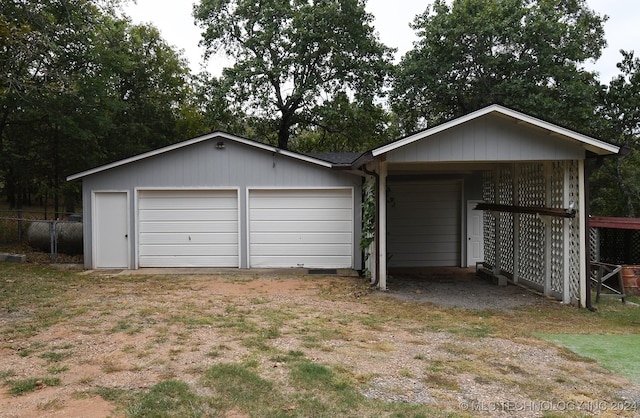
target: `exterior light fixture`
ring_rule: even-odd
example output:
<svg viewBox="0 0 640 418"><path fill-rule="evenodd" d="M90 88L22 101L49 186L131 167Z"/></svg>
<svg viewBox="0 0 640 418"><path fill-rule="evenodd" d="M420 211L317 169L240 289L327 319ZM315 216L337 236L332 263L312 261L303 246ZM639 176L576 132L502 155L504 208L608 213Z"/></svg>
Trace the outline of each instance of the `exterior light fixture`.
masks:
<svg viewBox="0 0 640 418"><path fill-rule="evenodd" d="M215 146L216 149L221 150L225 149L226 146L224 142L223 141L219 141Z"/></svg>

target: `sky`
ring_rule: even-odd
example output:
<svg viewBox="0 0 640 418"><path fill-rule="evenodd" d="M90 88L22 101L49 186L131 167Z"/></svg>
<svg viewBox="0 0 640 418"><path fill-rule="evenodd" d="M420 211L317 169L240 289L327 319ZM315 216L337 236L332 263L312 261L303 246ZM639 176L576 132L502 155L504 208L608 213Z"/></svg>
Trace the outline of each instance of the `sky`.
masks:
<svg viewBox="0 0 640 418"><path fill-rule="evenodd" d="M182 50L194 73L204 69L219 77L224 66L229 66L230 62L222 55L214 55L204 67L202 63L203 50L198 46L201 31L195 24L191 14L194 0L137 0L135 4L131 3L124 11L136 23L151 23L160 30L163 38L172 46ZM640 22L640 0L586 0L587 6L601 15L606 15L610 18L605 24L605 38L608 44L598 62L585 64L587 69L597 71L601 82L606 84L619 73L615 64L621 60L620 49L636 51L636 56L640 56L640 31L636 28ZM430 1L426 0L367 0L367 10L374 15L374 25L379 36L380 41L386 45L398 49L397 56L398 60L405 52L411 49L416 37L409 25L417 14L424 12Z"/></svg>

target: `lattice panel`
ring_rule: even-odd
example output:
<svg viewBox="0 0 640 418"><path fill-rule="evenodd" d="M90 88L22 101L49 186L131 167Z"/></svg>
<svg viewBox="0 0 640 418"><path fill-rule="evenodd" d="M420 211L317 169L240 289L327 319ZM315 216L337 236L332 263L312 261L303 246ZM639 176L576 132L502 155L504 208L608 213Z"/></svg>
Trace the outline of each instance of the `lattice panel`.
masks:
<svg viewBox="0 0 640 418"><path fill-rule="evenodd" d="M521 207L522 206L545 206L546 200L544 166L542 163L534 163L530 164L524 164L521 166L520 179L518 186L518 194Z"/></svg>
<svg viewBox="0 0 640 418"><path fill-rule="evenodd" d="M512 213L502 213L500 217L500 238L499 242L501 258L500 259L500 268L512 274L514 270L514 258L513 231L514 217Z"/></svg>
<svg viewBox="0 0 640 418"><path fill-rule="evenodd" d="M551 239L551 290L562 294L564 286L564 226L565 220L561 218L552 218L550 227ZM551 167L549 196L550 200L550 206L556 208L565 207L564 196L565 162L554 162Z"/></svg>
<svg viewBox="0 0 640 418"><path fill-rule="evenodd" d="M510 273L514 272L514 248L513 244L514 228L514 217L512 213L502 213L499 218L500 224L500 238L498 242L500 250L500 268ZM502 166L499 173L499 182L498 186L499 204L514 205L513 186L513 166Z"/></svg>
<svg viewBox="0 0 640 418"><path fill-rule="evenodd" d="M495 238L496 226L495 218L487 211L483 211L484 231L484 262L493 267L496 265L495 253L496 254L495 248L496 236ZM483 172L483 200L486 202L495 202L494 181L494 176L492 171Z"/></svg>
<svg viewBox="0 0 640 418"><path fill-rule="evenodd" d="M589 240L591 260L596 261L600 261L600 237L599 239L600 232L600 228L590 228L589 233Z"/></svg>
<svg viewBox="0 0 640 418"><path fill-rule="evenodd" d="M541 220L534 215L530 214L520 214L520 236L519 269L518 276L523 279L544 286L544 270L545 250L544 225Z"/></svg>
<svg viewBox="0 0 640 418"><path fill-rule="evenodd" d="M483 174L483 200L488 203L495 203L494 178L494 173L491 171L484 171Z"/></svg>
<svg viewBox="0 0 640 418"><path fill-rule="evenodd" d="M520 214L520 236L519 269L518 276L533 283L544 286L545 234L544 223L534 215L528 214ZM545 206L546 189L545 185L544 166L540 163L521 165L518 187L519 204L523 206Z"/></svg>
<svg viewBox="0 0 640 418"><path fill-rule="evenodd" d="M513 205L513 170L512 166L502 166L500 169L499 174L498 194L499 199L496 203L509 205Z"/></svg>
<svg viewBox="0 0 640 418"><path fill-rule="evenodd" d="M570 252L569 278L570 284L570 294L572 298L580 299L580 216L578 203L581 197L579 193L579 166L578 161L571 161L566 163L569 174L569 201L574 203L575 207L578 211L575 217L569 220L570 226L570 236L569 240Z"/></svg>

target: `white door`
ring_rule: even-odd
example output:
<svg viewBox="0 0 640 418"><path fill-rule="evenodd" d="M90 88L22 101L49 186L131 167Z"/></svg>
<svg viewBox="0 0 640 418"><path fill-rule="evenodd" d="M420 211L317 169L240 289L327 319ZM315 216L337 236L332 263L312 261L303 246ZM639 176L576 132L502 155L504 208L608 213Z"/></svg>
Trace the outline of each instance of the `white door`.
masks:
<svg viewBox="0 0 640 418"><path fill-rule="evenodd" d="M483 216L484 212L480 210L474 210L477 204L482 202L480 201L467 201L467 263L468 267L473 267L477 264L475 263L484 261L484 250L483 227Z"/></svg>
<svg viewBox="0 0 640 418"><path fill-rule="evenodd" d="M142 190L138 196L138 213L139 263L140 267L239 267L238 194L236 190Z"/></svg>
<svg viewBox="0 0 640 418"><path fill-rule="evenodd" d="M354 210L352 189L336 189L324 190L308 189L306 190L251 190L249 194L249 255L250 267L263 267L276 268L294 267L317 268L353 268L353 216Z"/></svg>
<svg viewBox="0 0 640 418"><path fill-rule="evenodd" d="M127 192L95 192L94 196L93 215L93 252L94 268L102 269L109 268L129 268L129 243L128 196Z"/></svg>

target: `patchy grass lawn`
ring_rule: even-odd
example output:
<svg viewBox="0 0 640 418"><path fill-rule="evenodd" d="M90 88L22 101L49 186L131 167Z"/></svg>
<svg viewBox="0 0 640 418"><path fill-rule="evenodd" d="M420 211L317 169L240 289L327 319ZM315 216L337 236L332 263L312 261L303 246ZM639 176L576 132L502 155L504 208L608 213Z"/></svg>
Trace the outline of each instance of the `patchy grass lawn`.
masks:
<svg viewBox="0 0 640 418"><path fill-rule="evenodd" d="M627 377L634 382L640 384L640 334L625 334L621 335L601 334L588 334L584 335L568 334L542 334L541 337L547 340L564 346L576 353L582 356L595 360L599 364L612 371L618 373Z"/></svg>
<svg viewBox="0 0 640 418"><path fill-rule="evenodd" d="M596 313L550 302L508 311L437 307L432 304L394 299L370 289L365 280L354 277L278 275L274 273L236 272L201 275L154 276L60 271L52 267L27 264L0 264L0 411L10 416L38 416L50 414L95 417L307 417L348 417L589 416L637 416L640 387L623 376L607 369L608 364L565 342L561 334L582 333L585 338L607 333L612 340L634 337L640 319L638 306L604 301ZM604 409L625 402L623 410Z"/></svg>

